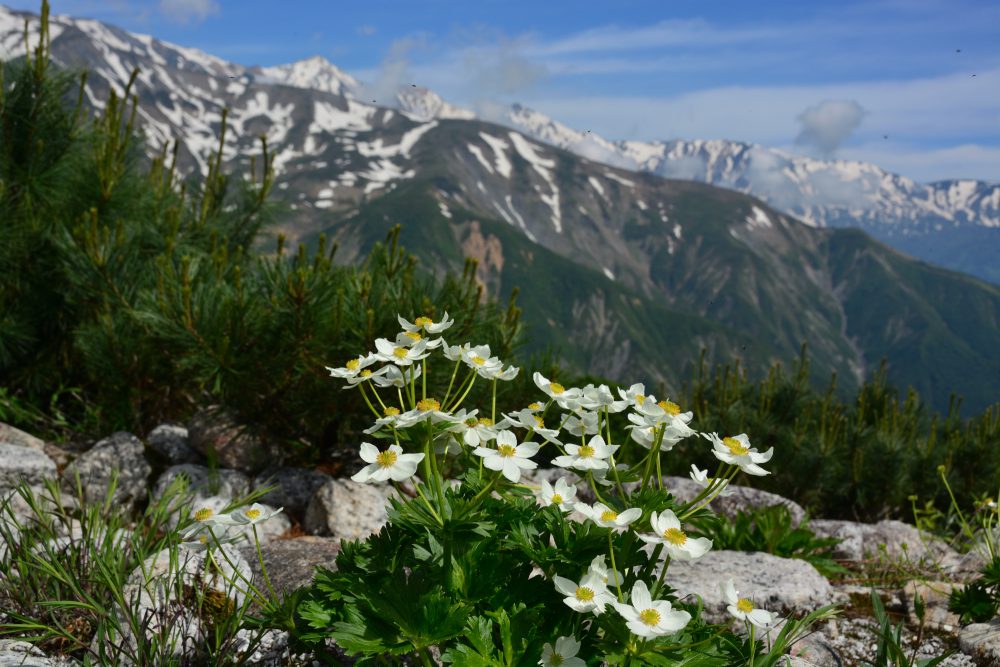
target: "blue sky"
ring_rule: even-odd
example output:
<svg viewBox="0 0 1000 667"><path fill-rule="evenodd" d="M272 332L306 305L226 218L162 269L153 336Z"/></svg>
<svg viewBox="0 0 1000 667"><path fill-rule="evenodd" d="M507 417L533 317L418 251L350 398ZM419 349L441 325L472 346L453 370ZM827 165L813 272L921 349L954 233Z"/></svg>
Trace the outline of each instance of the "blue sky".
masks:
<svg viewBox="0 0 1000 667"><path fill-rule="evenodd" d="M483 111L498 103L521 102L575 128L589 129L611 139L731 139L755 142L804 154L870 161L920 181L961 177L1000 181L1000 2L989 0L756 1L619 0L615 2L528 2L521 0L459 2L450 0L345 2L310 0L51 0L53 12L92 17L245 64L275 65L321 54L366 83L413 83L429 87L451 102ZM39 0L0 0L9 6L37 11Z"/></svg>

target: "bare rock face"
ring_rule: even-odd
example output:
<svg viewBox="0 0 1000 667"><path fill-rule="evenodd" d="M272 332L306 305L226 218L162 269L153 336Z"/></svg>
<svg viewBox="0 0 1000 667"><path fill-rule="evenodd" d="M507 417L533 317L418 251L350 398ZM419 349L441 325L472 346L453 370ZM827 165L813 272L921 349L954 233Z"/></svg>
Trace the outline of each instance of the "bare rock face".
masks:
<svg viewBox="0 0 1000 667"><path fill-rule="evenodd" d="M264 487L276 487L260 498L260 502L283 508L287 511L297 516L303 516L312 498L319 489L330 481L332 477L325 473L304 468L285 467L262 473L254 479L252 485L254 490Z"/></svg>
<svg viewBox="0 0 1000 667"><path fill-rule="evenodd" d="M22 481L32 486L39 486L47 479L55 479L57 475L56 463L40 449L0 442L0 493L13 489Z"/></svg>
<svg viewBox="0 0 1000 667"><path fill-rule="evenodd" d="M4 444L35 449L43 452L45 445L44 441L26 432L16 428L3 422L0 422L0 444Z"/></svg>
<svg viewBox="0 0 1000 667"><path fill-rule="evenodd" d="M55 667L55 663L51 660L39 649L29 642L11 639L0 639L0 667Z"/></svg>
<svg viewBox="0 0 1000 667"><path fill-rule="evenodd" d="M809 611L836 601L837 595L827 580L808 562L798 559L788 559L761 552L711 551L693 562L675 561L670 563L665 583L676 589L679 597L691 594L701 595L705 606L705 618L712 622L726 622L729 616L720 586L731 577L741 596L750 597L756 606L781 614L796 611Z"/></svg>
<svg viewBox="0 0 1000 667"><path fill-rule="evenodd" d="M280 452L246 427L238 423L232 414L218 406L212 406L197 413L188 425L189 444L195 450L206 457L213 453L221 467L238 470L248 474L253 474L280 461Z"/></svg>
<svg viewBox="0 0 1000 667"><path fill-rule="evenodd" d="M762 509L782 504L789 510L793 527L797 526L807 517L803 507L793 501L776 494L751 487L731 485L726 487L728 495L716 497L707 507L723 517L734 518L740 511L747 512L756 509ZM664 485L680 502L688 502L698 495L704 488L688 477L671 476L664 478Z"/></svg>
<svg viewBox="0 0 1000 667"><path fill-rule="evenodd" d="M810 522L809 528L820 537L835 537L842 540L841 544L833 550L833 557L854 560L859 560L880 554L883 547L886 554L894 559L904 557L916 561L925 558L940 559L955 553L953 549L937 537L923 534L914 526L895 520L885 520L871 524L840 520L816 520Z"/></svg>
<svg viewBox="0 0 1000 667"><path fill-rule="evenodd" d="M962 629L959 635L959 642L962 652L970 655L988 665L1000 665L1000 618L995 618L988 623L981 623L971 624Z"/></svg>
<svg viewBox="0 0 1000 667"><path fill-rule="evenodd" d="M62 486L70 493L75 489L75 475L79 475L86 503L103 502L110 487L113 469L119 471L118 481L113 493L113 501L119 504L134 505L146 499L148 490L148 478L152 470L144 455L144 446L136 436L126 432L118 432L97 442L92 448L82 454L62 472Z"/></svg>
<svg viewBox="0 0 1000 667"><path fill-rule="evenodd" d="M188 488L197 497L223 496L230 498L234 498L245 495L250 492L250 479L244 474L235 470L220 469L212 470L202 465L190 464L181 464L169 468L161 474L153 488L152 497L157 498L161 497L174 480L179 476L183 475L189 483Z"/></svg>
<svg viewBox="0 0 1000 667"><path fill-rule="evenodd" d="M305 536L294 539L272 541L261 548L265 568L272 584L279 595L283 596L302 586L311 584L317 566L335 570L335 560L340 551L340 540L329 537ZM254 576L254 585L262 590L266 590L266 585L260 565L258 555L254 546L247 545L239 548L240 552L249 563Z"/></svg>
<svg viewBox="0 0 1000 667"><path fill-rule="evenodd" d="M311 534L350 540L363 539L374 533L378 532L387 521L387 500L394 491L387 485L362 484L348 479L332 479L315 493L306 511L304 527Z"/></svg>
<svg viewBox="0 0 1000 667"><path fill-rule="evenodd" d="M187 428L176 424L159 424L147 436L146 440L152 450L158 453L172 465L188 463L199 463L203 462L204 457L191 447Z"/></svg>

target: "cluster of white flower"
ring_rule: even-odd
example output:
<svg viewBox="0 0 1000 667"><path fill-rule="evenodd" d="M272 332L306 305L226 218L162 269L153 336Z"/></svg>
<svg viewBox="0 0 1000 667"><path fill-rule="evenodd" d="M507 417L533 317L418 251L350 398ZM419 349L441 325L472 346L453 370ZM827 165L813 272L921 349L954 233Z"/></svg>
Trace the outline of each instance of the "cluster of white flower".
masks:
<svg viewBox="0 0 1000 667"><path fill-rule="evenodd" d="M537 373L531 379L548 400L496 418L496 382L513 380L520 370L494 357L488 345L449 345L440 335L454 323L446 313L440 321L418 316L412 323L398 316L402 330L393 341L382 338L375 341L376 351L350 360L341 368L328 368L331 375L359 389L377 419L364 433L393 440L384 450L366 442L361 444L361 458L368 464L352 478L359 482L401 482L415 476L421 462L430 476L439 455L456 454L479 457L480 465L512 483L520 483L524 471L538 467L532 458L549 443L560 451L551 463L575 474L590 485L599 502L587 504L577 500L578 489L568 476L557 479L554 485L543 479L536 491L540 503L567 512L576 511L599 526L615 531L631 530L642 517L642 508L614 508L601 497L598 486L617 486L624 496L616 457L623 445L611 444L611 415L627 411L629 439L644 448L643 484L654 471L661 488L660 455L697 432L691 426L693 412L683 412L677 403L648 394L642 383L614 392L605 385L568 388ZM598 556L578 582L555 575L553 582L569 607L578 612L600 614L610 605L622 616L631 632L642 639L675 634L691 620L687 611L673 609L668 600L654 600L646 582L635 580L626 602L612 552L612 569ZM751 475L767 475L759 465L770 460L773 448L761 454L751 446L746 433L730 437L701 433L712 445L712 453L721 463L715 479L692 464L691 477L704 490L679 516L670 508L650 514L649 533L636 531L640 539L665 551L669 559L693 560L704 556L713 546L708 538L687 536L682 520L717 496L731 492L725 487L739 470ZM427 359L435 349L455 365L443 400L427 396ZM772 624L775 616L738 597L731 580L722 589L732 614L758 628ZM542 665L583 665L575 656L581 644L573 637L562 637L545 646ZM459 408L477 379L493 382L494 406L489 416ZM427 443L423 452L404 453L399 431L429 422L435 443ZM555 405L563 414L546 424L546 417ZM418 481L417 490L430 508ZM374 362L383 362L382 368L372 369ZM465 366L465 379L457 372ZM515 431L525 433L520 441Z"/></svg>
<svg viewBox="0 0 1000 667"><path fill-rule="evenodd" d="M218 541L223 542L229 539L227 533L234 527L253 526L264 522L281 512L283 508L269 511L257 503L253 503L248 507L240 508L225 514L216 514L212 508L206 507L196 510L193 516L194 522L185 530L181 534L182 539L181 546L193 551L203 551L212 546L211 537L214 536Z"/></svg>

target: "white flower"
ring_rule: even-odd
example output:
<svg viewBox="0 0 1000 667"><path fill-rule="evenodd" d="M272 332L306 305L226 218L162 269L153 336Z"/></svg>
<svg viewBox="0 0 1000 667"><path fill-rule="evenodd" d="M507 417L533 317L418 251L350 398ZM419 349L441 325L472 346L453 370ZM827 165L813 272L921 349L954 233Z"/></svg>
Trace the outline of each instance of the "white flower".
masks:
<svg viewBox="0 0 1000 667"><path fill-rule="evenodd" d="M640 539L651 544L663 544L668 554L672 559L690 561L701 557L711 549L712 541L707 538L689 538L681 528L681 523L671 510L666 510L658 515L656 511L652 513L650 523L655 535L651 536L639 534Z"/></svg>
<svg viewBox="0 0 1000 667"><path fill-rule="evenodd" d="M549 643L544 644L541 658L538 664L544 667L586 667L586 663L580 658L576 656L582 644L571 636L564 636L557 639L554 647Z"/></svg>
<svg viewBox="0 0 1000 667"><path fill-rule="evenodd" d="M701 471L694 463L690 466L692 470L690 474L691 479L701 486L707 488L714 480L714 478L708 477L708 470ZM728 488L728 481L724 480L721 489L721 491L717 494L721 497L726 497L733 494L733 490Z"/></svg>
<svg viewBox="0 0 1000 667"><path fill-rule="evenodd" d="M557 480L554 488L548 481L543 479L541 483L540 500L544 506L556 505L561 510L565 512L571 511L576 502L575 498L578 490L576 486L571 484L564 477Z"/></svg>
<svg viewBox="0 0 1000 667"><path fill-rule="evenodd" d="M618 389L618 392L621 398L629 404L638 408L645 402L647 396L644 384L640 383L635 383L627 390Z"/></svg>
<svg viewBox="0 0 1000 667"><path fill-rule="evenodd" d="M430 354L427 351L427 341L421 340L410 346L395 344L384 338L378 338L375 342L377 351L375 354L376 358L382 361L394 363L399 366L408 366L419 360L426 358Z"/></svg>
<svg viewBox="0 0 1000 667"><path fill-rule="evenodd" d="M402 481L412 476L416 471L418 465L424 457L424 453L416 454L404 454L402 448L397 445L390 445L386 450L380 451L373 445L362 442L360 450L361 459L370 464L350 478L355 481L363 483L372 482L381 482L390 479L394 481Z"/></svg>
<svg viewBox="0 0 1000 667"><path fill-rule="evenodd" d="M397 346L412 347L418 343L423 342L427 350L438 348L442 344L443 340L439 338L431 339L426 339L417 331L404 331L396 335L395 343Z"/></svg>
<svg viewBox="0 0 1000 667"><path fill-rule="evenodd" d="M585 470L607 469L609 465L608 460L618 449L618 445L607 445L601 435L594 435L586 445L566 445L567 455L555 457L552 462L557 466Z"/></svg>
<svg viewBox="0 0 1000 667"><path fill-rule="evenodd" d="M226 524L215 511L212 507L205 506L195 511L192 516L195 522L181 533L182 539L188 539L196 535L204 536L211 532L213 527L224 527Z"/></svg>
<svg viewBox="0 0 1000 667"><path fill-rule="evenodd" d="M732 437L728 437L720 439L716 433L702 434L713 443L713 454L721 461L738 466L744 473L760 476L770 474L756 464L768 462L773 454L773 447L766 452L760 453L752 447L746 434L742 434Z"/></svg>
<svg viewBox="0 0 1000 667"><path fill-rule="evenodd" d="M440 402L431 396L417 401L416 408L404 414L411 415L415 422L424 421L430 419L432 423L444 421L454 422L454 416L450 413L442 410Z"/></svg>
<svg viewBox="0 0 1000 667"><path fill-rule="evenodd" d="M490 348L487 344L463 349L461 357L462 361L480 376L486 379L493 379L499 375L502 371L502 362L496 357L491 356Z"/></svg>
<svg viewBox="0 0 1000 667"><path fill-rule="evenodd" d="M592 560L588 571L598 574L608 586L616 585L620 585L624 583L624 579L621 574L614 569L607 566L604 555L598 555Z"/></svg>
<svg viewBox="0 0 1000 667"><path fill-rule="evenodd" d="M378 360L373 353L367 355L358 357L347 361L344 367L332 368L334 367L324 367L330 372L330 376L342 379L355 378L368 366Z"/></svg>
<svg viewBox="0 0 1000 667"><path fill-rule="evenodd" d="M401 327L408 332L418 332L422 330L429 334L437 334L447 329L454 323L454 319L450 319L446 311L439 322L434 322L431 317L421 316L417 318L411 323L397 314L397 319Z"/></svg>
<svg viewBox="0 0 1000 667"><path fill-rule="evenodd" d="M637 636L647 638L671 635L676 633L685 627L691 618L689 612L678 610L672 610L671 602L664 600L653 601L645 583L638 580L634 585L630 597L630 604L624 604L613 601L612 604L625 620L630 631Z"/></svg>
<svg viewBox="0 0 1000 667"><path fill-rule="evenodd" d="M563 409L571 410L577 407L582 396L581 391L577 388L566 389L564 386L556 382L552 382L543 376L538 372L533 373L533 380L538 387L551 398L555 400Z"/></svg>
<svg viewBox="0 0 1000 667"><path fill-rule="evenodd" d="M593 384L589 384L581 389L582 396L580 406L588 410L601 410L606 409L611 413L617 413L622 411L629 406L629 401L625 400L616 401L609 387L603 384L595 387Z"/></svg>
<svg viewBox="0 0 1000 667"><path fill-rule="evenodd" d="M452 361L458 361L463 358L464 354L471 350L471 343L465 343L461 345L455 345L449 346L442 338L443 343L442 348L442 352L446 358Z"/></svg>
<svg viewBox="0 0 1000 667"><path fill-rule="evenodd" d="M488 417L477 418L478 409L467 412L464 408L452 415L454 423L445 430L460 437L465 444L471 447L477 447L481 444L496 439L497 429Z"/></svg>
<svg viewBox="0 0 1000 667"><path fill-rule="evenodd" d="M642 510L638 508L632 508L619 513L603 504L598 502L591 506L579 502L575 507L576 510L602 527L617 529L623 529L642 516Z"/></svg>
<svg viewBox="0 0 1000 667"><path fill-rule="evenodd" d="M720 588L727 603L727 610L737 619L749 622L756 627L764 629L773 624L778 618L777 614L754 606L751 600L747 598L740 598L735 588L733 579L729 579L725 584L720 584Z"/></svg>
<svg viewBox="0 0 1000 667"><path fill-rule="evenodd" d="M408 428L419 421L414 411L409 411L405 413L401 413L399 409L393 406L386 406L383 412L384 416L377 419L372 427L364 430L364 433L371 435L386 426L397 429L404 429Z"/></svg>
<svg viewBox="0 0 1000 667"><path fill-rule="evenodd" d="M539 415L534 413L530 408L525 408L513 414L514 415L504 413L504 420L501 425L518 427L526 429L531 433L535 433L547 440L553 442L559 442L556 439L559 430L546 428L543 418Z"/></svg>
<svg viewBox="0 0 1000 667"><path fill-rule="evenodd" d="M499 431L496 439L497 449L478 447L472 452L476 455L483 457L483 464L486 468L496 471L500 471L506 479L515 483L519 481L522 469L534 469L538 464L529 458L538 452L539 447L536 443L528 442L518 445L514 434L508 430Z"/></svg>
<svg viewBox="0 0 1000 667"><path fill-rule="evenodd" d="M564 425L564 429L570 434L578 438L588 435L594 435L599 433L599 417L597 412L579 411L577 413L570 416Z"/></svg>
<svg viewBox="0 0 1000 667"><path fill-rule="evenodd" d="M253 503L249 508L244 508L235 510L226 515L220 516L220 521L232 525L252 525L261 523L268 520L282 511L283 507L276 510L267 511L267 508L257 503Z"/></svg>
<svg viewBox="0 0 1000 667"><path fill-rule="evenodd" d="M553 578L553 582L557 590L565 596L564 602L575 611L583 613L592 611L597 615L603 613L606 605L613 601L613 597L608 593L606 584L599 575L593 572L588 572L578 584L558 575Z"/></svg>
<svg viewBox="0 0 1000 667"><path fill-rule="evenodd" d="M501 371L496 375L496 379L503 381L510 381L516 378L518 374L520 369L514 366L508 366Z"/></svg>
<svg viewBox="0 0 1000 667"><path fill-rule="evenodd" d="M384 367L374 374L371 378L375 385L381 388L395 387L396 388L403 388L409 385L413 381L421 377L422 371L420 365L412 365L404 370L394 365L390 365Z"/></svg>

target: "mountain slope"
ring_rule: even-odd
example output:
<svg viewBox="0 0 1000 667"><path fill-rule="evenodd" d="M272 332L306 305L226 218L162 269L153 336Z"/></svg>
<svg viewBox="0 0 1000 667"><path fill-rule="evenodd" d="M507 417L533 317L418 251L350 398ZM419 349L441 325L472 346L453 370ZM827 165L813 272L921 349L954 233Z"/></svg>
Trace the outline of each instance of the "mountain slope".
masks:
<svg viewBox="0 0 1000 667"><path fill-rule="evenodd" d="M62 65L91 68L86 97L95 107L138 66L139 119L155 148L176 135L183 167L193 173L217 144L225 108L229 126L222 153L233 170L244 170L249 156L259 154L258 135L266 135L279 176L277 191L293 212L282 227L291 240L308 242L324 230L342 242L342 260L359 256L393 224L404 224L404 241L432 271L461 269L463 255L480 258L480 280L495 295L519 285L534 346L558 345L575 367L621 380L645 379L677 388L703 346L716 361L739 356L753 374L796 355L803 339L810 343L815 381L824 383L835 370L845 390L857 385L867 370L888 355L892 381L919 387L935 406L944 407L952 390L966 395L969 408L980 409L1000 396L1000 372L995 351L1000 345L1000 289L910 260L852 230L812 228L740 192L615 168L536 141L509 128L475 120L413 88L407 111L364 103L355 97L357 82L319 58L285 69L253 70L94 22L57 17L53 26L53 58ZM12 49L8 34L25 16L0 10L0 46Z"/></svg>

